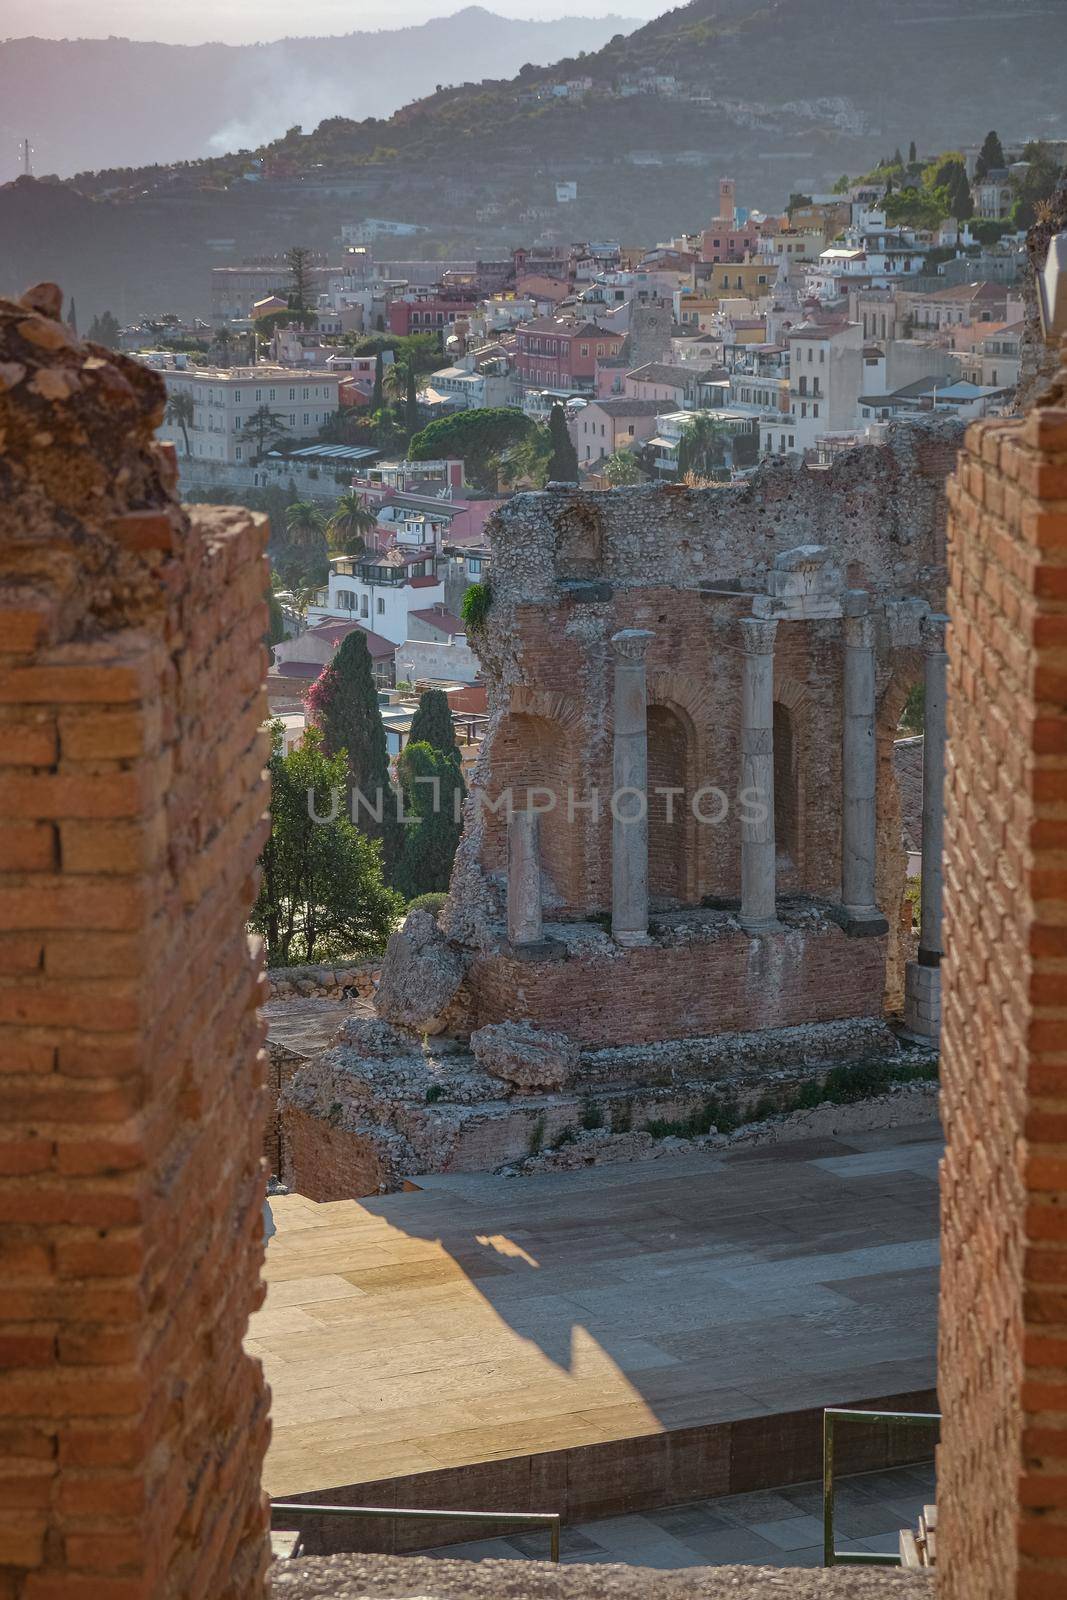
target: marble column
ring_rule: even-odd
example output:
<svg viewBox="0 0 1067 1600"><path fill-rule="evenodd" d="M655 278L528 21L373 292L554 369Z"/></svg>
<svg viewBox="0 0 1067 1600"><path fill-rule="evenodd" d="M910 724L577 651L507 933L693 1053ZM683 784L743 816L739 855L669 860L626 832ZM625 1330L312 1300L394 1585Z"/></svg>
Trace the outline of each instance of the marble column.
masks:
<svg viewBox="0 0 1067 1600"><path fill-rule="evenodd" d="M741 875L742 879L741 924L751 932L769 931L777 927L775 896L776 886L773 745L773 656L777 621L745 617L740 621L743 655L741 729Z"/></svg>
<svg viewBox="0 0 1067 1600"><path fill-rule="evenodd" d="M509 820L507 838L508 871L507 882L507 930L509 943L518 946L540 943L543 937L541 881L538 841L538 815L529 809L515 811Z"/></svg>
<svg viewBox="0 0 1067 1600"><path fill-rule="evenodd" d="M877 766L874 620L869 609L869 597L865 591L851 590L844 596L841 876L841 922L852 935L886 933L889 925L877 906L875 894L876 856L876 770Z"/></svg>
<svg viewBox="0 0 1067 1600"><path fill-rule="evenodd" d="M945 648L946 615L932 614L923 619L921 629L924 652L924 718L920 916L920 935L917 961L907 963L905 978L905 1025L912 1033L924 1038L937 1039L940 1027L940 964L942 952L942 913L944 786L946 735L946 706L947 655Z"/></svg>
<svg viewBox="0 0 1067 1600"><path fill-rule="evenodd" d="M612 934L621 945L638 945L648 943L648 813L647 790L647 699L645 654L653 633L640 629L623 629L610 639L615 653L612 821Z"/></svg>

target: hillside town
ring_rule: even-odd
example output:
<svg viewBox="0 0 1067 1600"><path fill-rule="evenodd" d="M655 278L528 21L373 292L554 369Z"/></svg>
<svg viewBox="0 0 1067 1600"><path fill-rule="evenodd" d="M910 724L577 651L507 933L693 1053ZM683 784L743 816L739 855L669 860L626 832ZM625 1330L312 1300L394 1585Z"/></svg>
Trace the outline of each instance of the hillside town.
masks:
<svg viewBox="0 0 1067 1600"><path fill-rule="evenodd" d="M272 707L299 719L302 694L344 629L365 632L379 688L443 682L468 710L484 711L460 615L465 587L488 576L485 521L510 493L565 481L593 491L640 484L742 484L763 462L784 457L819 471L862 442L877 444L894 420L940 416L965 422L1010 411L1019 376L1026 222L1055 181L1067 149L1030 143L1013 148L992 131L983 142L933 157L897 151L857 181L843 177L831 193L794 194L784 213L765 212L726 175L717 180L699 228L658 242L534 240L498 260L415 260L385 255L419 230L381 218L339 225L336 254L329 262L294 244L272 259L210 269L210 317L187 324L166 313L114 331L114 342L163 375L169 402L161 435L177 445L183 489L196 499L219 497L272 511L285 636L274 644ZM360 550L340 549L323 535L340 499L361 509ZM670 95L677 87L645 77L618 92ZM588 93L582 80L536 90L561 97ZM285 544L294 524L303 561Z"/></svg>

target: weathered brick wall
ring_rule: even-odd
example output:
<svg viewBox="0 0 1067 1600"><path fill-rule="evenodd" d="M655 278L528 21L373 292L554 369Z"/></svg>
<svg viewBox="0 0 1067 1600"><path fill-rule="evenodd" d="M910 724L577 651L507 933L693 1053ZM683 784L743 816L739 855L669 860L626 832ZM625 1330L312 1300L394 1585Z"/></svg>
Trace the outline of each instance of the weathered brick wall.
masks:
<svg viewBox="0 0 1067 1600"><path fill-rule="evenodd" d="M391 1176L372 1140L354 1137L349 1130L283 1102L279 1111L280 1139L280 1172L284 1182L309 1199L323 1201L376 1194L381 1183Z"/></svg>
<svg viewBox="0 0 1067 1600"><path fill-rule="evenodd" d="M151 440L164 403L159 379L130 362L74 340L56 317L60 297L44 288L27 303L0 302L0 1060L4 1112L0 1152L0 1596L28 1600L243 1600L264 1593L265 1520L258 1473L269 1429L263 1374L240 1346L249 1314L260 1301L263 1070L256 1007L260 979L244 931L264 829L264 523L233 509L187 517L173 499L174 461Z"/></svg>
<svg viewBox="0 0 1067 1600"><path fill-rule="evenodd" d="M945 1419L938 1469L940 1592L949 1600L1060 1600L1067 1590L1067 872L1067 387L1062 378L1057 396L1022 422L988 421L971 427L950 495L949 763L946 790L945 962L943 968L943 1106L948 1138L942 1186L943 1265L940 1334L941 1404Z"/></svg>
<svg viewBox="0 0 1067 1600"><path fill-rule="evenodd" d="M613 946L598 955L575 957L563 964L516 961L502 954L475 958L468 980L476 1009L472 1027L504 1020L528 1020L540 1027L566 1032L587 1047L606 1047L703 1036L734 1030L777 1028L878 1014L885 973L886 938L848 939L836 924L824 922L813 928L797 927L756 940L738 931L707 941L621 950Z"/></svg>

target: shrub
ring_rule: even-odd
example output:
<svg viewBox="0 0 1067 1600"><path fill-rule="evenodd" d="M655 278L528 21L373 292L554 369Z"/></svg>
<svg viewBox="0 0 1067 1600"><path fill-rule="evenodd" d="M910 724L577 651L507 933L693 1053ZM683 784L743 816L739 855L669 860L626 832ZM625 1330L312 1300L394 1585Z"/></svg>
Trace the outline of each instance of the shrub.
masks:
<svg viewBox="0 0 1067 1600"><path fill-rule="evenodd" d="M462 619L470 631L476 630L484 625L491 601L491 591L488 583L472 583L463 595L461 607Z"/></svg>
<svg viewBox="0 0 1067 1600"><path fill-rule="evenodd" d="M421 909L429 911L436 917L447 900L447 893L434 891L417 896L406 903L406 912Z"/></svg>

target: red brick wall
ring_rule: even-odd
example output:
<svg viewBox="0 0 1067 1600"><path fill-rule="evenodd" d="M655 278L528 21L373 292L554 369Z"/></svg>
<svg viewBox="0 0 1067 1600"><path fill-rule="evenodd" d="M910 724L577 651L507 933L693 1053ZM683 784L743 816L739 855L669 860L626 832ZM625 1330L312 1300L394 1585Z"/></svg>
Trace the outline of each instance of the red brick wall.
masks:
<svg viewBox="0 0 1067 1600"><path fill-rule="evenodd" d="M566 964L517 962L500 955L476 957L468 979L474 1007L473 1027L508 1019L532 1021L542 1028L563 1030L592 1048L701 1036L740 1029L774 1028L878 1014L884 980L885 938L850 939L834 924L817 931L796 929L755 940L738 932L710 942L621 950L616 947L599 958L570 959Z"/></svg>
<svg viewBox="0 0 1067 1600"><path fill-rule="evenodd" d="M347 1129L284 1103L280 1110L281 1146L281 1175L284 1181L300 1194L315 1201L327 1201L376 1194L382 1181L389 1175L371 1141L357 1136Z"/></svg>
<svg viewBox="0 0 1067 1600"><path fill-rule="evenodd" d="M169 497L174 467L150 439L162 407L158 379L74 342L58 322L0 301L0 357L10 364L0 403L0 1052L4 1113L0 1144L0 1595L19 1600L250 1600L263 1594L265 1522L258 1475L269 1428L262 1370L240 1348L248 1316L260 1300L262 1084L257 970L244 932L263 834L264 522L240 511L201 512L190 522Z"/></svg>
<svg viewBox="0 0 1067 1600"><path fill-rule="evenodd" d="M950 496L949 764L946 791L945 962L943 968L943 1103L948 1139L942 1186L943 1269L940 1332L940 1387L945 1422L939 1460L939 1592L949 1600L1060 1600L1067 1591L1067 869L1067 407L1033 411L1025 422L987 421L970 428Z"/></svg>

